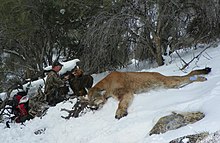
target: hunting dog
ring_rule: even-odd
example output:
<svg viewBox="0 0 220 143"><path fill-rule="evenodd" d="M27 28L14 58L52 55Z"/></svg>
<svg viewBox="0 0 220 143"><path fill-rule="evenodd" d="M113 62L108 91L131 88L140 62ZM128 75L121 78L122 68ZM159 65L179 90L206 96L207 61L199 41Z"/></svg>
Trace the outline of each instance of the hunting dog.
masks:
<svg viewBox="0 0 220 143"><path fill-rule="evenodd" d="M68 76L68 79L70 87L74 93L77 97L82 96L83 96L87 95L87 91L92 87L93 83L93 77L90 75L84 75L84 73L82 69L77 66L74 68L73 68Z"/></svg>

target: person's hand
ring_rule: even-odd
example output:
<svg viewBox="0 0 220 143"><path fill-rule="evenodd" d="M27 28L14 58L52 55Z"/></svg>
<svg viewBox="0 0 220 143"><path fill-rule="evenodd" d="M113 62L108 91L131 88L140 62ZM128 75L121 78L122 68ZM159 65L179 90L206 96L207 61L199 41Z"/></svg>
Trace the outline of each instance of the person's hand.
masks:
<svg viewBox="0 0 220 143"><path fill-rule="evenodd" d="M69 75L65 75L67 76L63 76L65 77L62 79L67 80L69 79Z"/></svg>

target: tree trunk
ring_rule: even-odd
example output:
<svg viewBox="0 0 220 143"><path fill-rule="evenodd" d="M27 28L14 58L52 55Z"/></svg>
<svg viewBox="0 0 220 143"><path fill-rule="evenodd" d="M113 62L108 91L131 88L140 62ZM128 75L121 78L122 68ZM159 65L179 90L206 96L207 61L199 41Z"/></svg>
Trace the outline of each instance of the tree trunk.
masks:
<svg viewBox="0 0 220 143"><path fill-rule="evenodd" d="M156 61L158 65L159 66L160 66L164 65L164 61L162 55L162 47L160 46L162 46L161 42L161 38L158 36L155 37L156 52L156 58L155 56L156 60Z"/></svg>

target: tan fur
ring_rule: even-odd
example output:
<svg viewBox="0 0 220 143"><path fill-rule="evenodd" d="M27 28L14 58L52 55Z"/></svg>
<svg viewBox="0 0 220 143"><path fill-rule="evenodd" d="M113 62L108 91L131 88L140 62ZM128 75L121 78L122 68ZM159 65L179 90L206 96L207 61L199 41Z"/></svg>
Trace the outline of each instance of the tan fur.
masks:
<svg viewBox="0 0 220 143"><path fill-rule="evenodd" d="M133 98L135 93L147 92L149 90L161 87L164 88L177 88L195 81L203 81L207 80L205 77L199 76L194 80L190 80L190 76L191 77L195 75L208 74L211 70L211 68L204 68L206 69L192 71L192 72L187 75L183 76L165 76L157 72L113 72L108 75L89 90L88 95L91 104L98 106L103 105L106 101L108 97L112 97L116 98L119 102L117 111L116 112L115 118L119 119L127 115L127 109Z"/></svg>

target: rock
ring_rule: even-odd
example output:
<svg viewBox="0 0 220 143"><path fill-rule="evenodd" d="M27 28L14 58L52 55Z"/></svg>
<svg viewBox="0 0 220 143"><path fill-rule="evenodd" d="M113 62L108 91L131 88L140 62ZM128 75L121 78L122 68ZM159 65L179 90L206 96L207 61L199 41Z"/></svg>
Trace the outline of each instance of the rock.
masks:
<svg viewBox="0 0 220 143"><path fill-rule="evenodd" d="M216 131L216 132L209 135L200 142L198 143L220 143L220 131Z"/></svg>
<svg viewBox="0 0 220 143"><path fill-rule="evenodd" d="M183 137L178 138L169 142L170 143L200 143L200 141L201 141L209 135L209 133L207 132L203 132L201 133L192 135L188 135Z"/></svg>
<svg viewBox="0 0 220 143"><path fill-rule="evenodd" d="M195 112L175 113L173 112L171 115L165 116L159 119L157 123L155 125L151 130L149 134L149 135L156 134L164 133L170 130L178 129L179 128L187 125L188 124L192 124L200 120L206 116L203 113L199 112Z"/></svg>

